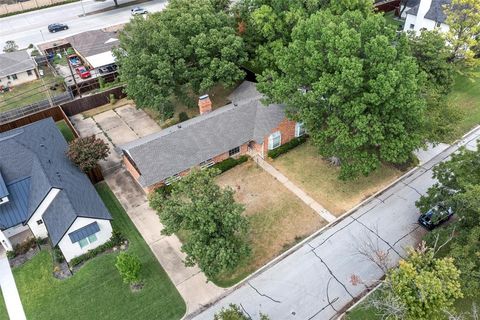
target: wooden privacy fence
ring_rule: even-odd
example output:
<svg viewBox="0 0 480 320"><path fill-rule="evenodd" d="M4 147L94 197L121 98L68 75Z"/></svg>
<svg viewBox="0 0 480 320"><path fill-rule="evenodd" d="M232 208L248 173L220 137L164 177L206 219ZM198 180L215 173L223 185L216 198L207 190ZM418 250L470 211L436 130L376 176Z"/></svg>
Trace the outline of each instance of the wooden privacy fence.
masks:
<svg viewBox="0 0 480 320"><path fill-rule="evenodd" d="M12 14L16 12L20 13L24 11L31 11L38 8L44 7L48 7L53 5L62 3L67 2L73 2L70 0L31 0L29 1L24 1L16 3L10 4L6 4L0 5L0 16L10 14Z"/></svg>
<svg viewBox="0 0 480 320"><path fill-rule="evenodd" d="M80 113L100 106L106 104L110 102L109 98L112 93L116 99L121 99L127 96L123 93L123 86L121 87L117 87L106 91L76 99L72 101L62 104L61 106L67 116L72 116Z"/></svg>

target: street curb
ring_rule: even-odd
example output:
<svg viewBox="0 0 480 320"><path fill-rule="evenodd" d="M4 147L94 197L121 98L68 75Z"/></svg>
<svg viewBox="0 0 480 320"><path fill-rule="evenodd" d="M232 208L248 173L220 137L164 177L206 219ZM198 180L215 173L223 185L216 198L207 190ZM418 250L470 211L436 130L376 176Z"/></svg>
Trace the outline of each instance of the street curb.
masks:
<svg viewBox="0 0 480 320"><path fill-rule="evenodd" d="M259 275L273 266L302 247L302 246L328 229L336 225L352 214L360 208L368 204L376 198L396 185L402 180L408 178L421 169L426 170L423 166L433 160L445 151L452 147L453 147L462 142L463 139L477 130L480 129L480 125L478 125L472 129L451 144L445 150L431 158L430 160L423 164L415 167L396 179L381 190L378 191L361 202L340 216L335 220L329 223L275 258L262 267L257 270L235 285L226 289L227 291L212 301L193 312L183 317L184 320L191 319L198 315L216 303L244 285L253 278ZM374 291L379 286L377 286L366 294L367 295ZM349 307L346 311L350 310L353 307ZM363 296L359 300L363 300ZM341 316L344 316L345 311Z"/></svg>

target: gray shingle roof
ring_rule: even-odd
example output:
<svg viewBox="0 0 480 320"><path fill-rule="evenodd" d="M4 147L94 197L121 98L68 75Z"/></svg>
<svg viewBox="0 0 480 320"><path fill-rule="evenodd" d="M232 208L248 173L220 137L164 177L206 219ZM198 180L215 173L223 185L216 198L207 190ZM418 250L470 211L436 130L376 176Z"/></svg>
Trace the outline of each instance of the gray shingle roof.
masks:
<svg viewBox="0 0 480 320"><path fill-rule="evenodd" d="M30 56L27 51L18 51L0 54L0 77L5 77L17 73L23 72L29 70L35 69L36 66L34 60Z"/></svg>
<svg viewBox="0 0 480 320"><path fill-rule="evenodd" d="M20 180L11 182L7 187L9 191L9 201L6 203L0 204L0 230L9 228L9 227L17 225L24 222L28 215L28 195L30 188L30 178L25 178Z"/></svg>
<svg viewBox="0 0 480 320"><path fill-rule="evenodd" d="M443 6L451 3L451 0L432 0L432 2L429 9L425 15L425 18L431 20L438 22L444 23L446 19L446 16L443 10ZM418 13L419 6L420 1L418 1L418 4L414 6L405 13L410 14L416 16Z"/></svg>
<svg viewBox="0 0 480 320"><path fill-rule="evenodd" d="M77 242L88 237L89 236L94 234L100 231L100 229L97 222L96 221L87 225L68 234L72 242L73 243Z"/></svg>
<svg viewBox="0 0 480 320"><path fill-rule="evenodd" d="M102 219L111 219L111 216L89 180L66 156L68 145L52 119L48 118L23 127L5 132L0 134L0 169L7 185L14 180L30 177L31 183L28 196L27 222L51 188L57 188L61 190L44 214L43 219L53 245L57 245L77 217L82 217ZM4 213L0 205L0 215Z"/></svg>
<svg viewBox="0 0 480 320"><path fill-rule="evenodd" d="M431 20L442 23L446 21L446 16L443 9L443 6L451 3L451 0L432 0L432 2L430 8L426 14L425 13L425 18Z"/></svg>
<svg viewBox="0 0 480 320"><path fill-rule="evenodd" d="M66 38L67 41L84 57L86 57L110 51L113 48L119 45L118 35L114 32L107 32L100 30L91 30L74 35Z"/></svg>
<svg viewBox="0 0 480 320"><path fill-rule="evenodd" d="M261 94L256 90L254 82L243 82L229 97L234 103L181 123L180 127L174 126L132 142L121 147L134 161L141 174L139 181L143 188L152 185L236 147L253 140L259 143L285 118L284 105L274 105L264 106L261 101Z"/></svg>

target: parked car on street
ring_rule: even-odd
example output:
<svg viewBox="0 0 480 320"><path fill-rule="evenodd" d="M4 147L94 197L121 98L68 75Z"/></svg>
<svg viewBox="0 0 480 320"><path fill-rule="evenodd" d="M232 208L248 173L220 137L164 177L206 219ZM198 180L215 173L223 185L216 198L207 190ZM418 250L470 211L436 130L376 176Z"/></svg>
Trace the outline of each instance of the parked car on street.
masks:
<svg viewBox="0 0 480 320"><path fill-rule="evenodd" d="M117 69L117 65L115 64L112 64L108 65L101 67L98 69L101 74L105 74L115 72Z"/></svg>
<svg viewBox="0 0 480 320"><path fill-rule="evenodd" d="M54 33L58 31L68 30L66 29L70 28L65 24L58 23L54 23L49 25L48 24L48 28L49 32Z"/></svg>
<svg viewBox="0 0 480 320"><path fill-rule="evenodd" d="M90 71L83 66L79 66L81 67L75 68L76 72L82 79L89 78L91 75Z"/></svg>
<svg viewBox="0 0 480 320"><path fill-rule="evenodd" d="M146 14L149 12L143 8L139 7L134 7L136 8L131 9L131 14L133 15L137 15Z"/></svg>
<svg viewBox="0 0 480 320"><path fill-rule="evenodd" d="M448 220L452 217L454 213L452 208L447 208L440 204L428 210L426 213L420 215L418 220L419 224L429 230L433 230L435 228Z"/></svg>
<svg viewBox="0 0 480 320"><path fill-rule="evenodd" d="M68 58L69 63L74 67L80 66L81 65L81 61L79 57L75 54L71 54L73 55L69 55Z"/></svg>

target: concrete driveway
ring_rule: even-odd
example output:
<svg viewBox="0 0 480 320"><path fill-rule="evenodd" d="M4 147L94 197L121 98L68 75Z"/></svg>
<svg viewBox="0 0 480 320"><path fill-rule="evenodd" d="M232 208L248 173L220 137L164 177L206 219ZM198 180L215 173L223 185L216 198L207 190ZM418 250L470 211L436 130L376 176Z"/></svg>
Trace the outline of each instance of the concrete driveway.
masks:
<svg viewBox="0 0 480 320"><path fill-rule="evenodd" d="M100 163L105 175L111 172L121 165L121 156L120 151L117 146L130 142L139 138L161 130L157 123L148 116L143 110L137 109L130 104L103 112L85 119L81 113L70 118L81 137L94 135L98 138L102 139L109 147L111 152L108 158Z"/></svg>
<svg viewBox="0 0 480 320"><path fill-rule="evenodd" d="M2 292L3 297L10 320L25 320L26 318L13 275L11 270L10 265L5 252L0 245L0 288Z"/></svg>
<svg viewBox="0 0 480 320"><path fill-rule="evenodd" d="M365 283L371 285L378 281L385 272L359 252L367 246L388 253L391 267L396 265L400 258L404 257L406 248L417 244L426 232L417 224L418 212L414 203L434 182L432 175L432 167L445 160L462 145L475 150L475 141L480 139L480 126L458 143L438 153L434 158L428 161L383 192L366 202L354 212L313 236L241 285L233 290L229 294L199 315L190 315L189 318L211 320L216 312L232 303L237 304L254 319L259 319L259 312L269 315L273 319L335 319L355 299L361 296L366 291L366 285L351 283L352 276L359 277Z"/></svg>

